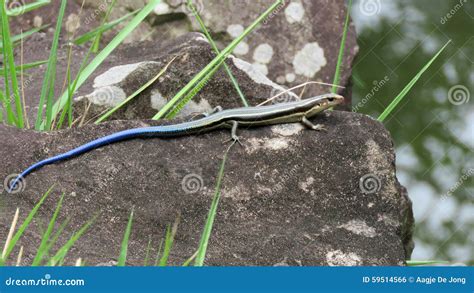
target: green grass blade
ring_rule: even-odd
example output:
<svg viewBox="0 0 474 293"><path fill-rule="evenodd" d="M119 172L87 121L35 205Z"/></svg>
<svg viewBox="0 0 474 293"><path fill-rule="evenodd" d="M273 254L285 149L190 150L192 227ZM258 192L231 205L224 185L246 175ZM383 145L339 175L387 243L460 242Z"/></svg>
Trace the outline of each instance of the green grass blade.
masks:
<svg viewBox="0 0 474 293"><path fill-rule="evenodd" d="M191 0L187 0L187 4L190 8L199 24L202 32L203 32L213 48L216 54L219 54L220 52L205 25L203 21ZM241 99L244 106L247 107L249 106L248 102L240 88L240 87L236 79L229 68L226 63L224 63L224 67L239 96Z"/></svg>
<svg viewBox="0 0 474 293"><path fill-rule="evenodd" d="M136 10L136 11L129 13L122 17L116 20L112 21L86 33L78 37L72 41L75 45L81 45L88 42L88 41L93 40L96 36L114 28L117 25L121 23L133 15L134 15L140 10Z"/></svg>
<svg viewBox="0 0 474 293"><path fill-rule="evenodd" d="M100 46L100 41L102 34L103 33L99 32L94 40L92 48L92 52L96 54L99 50ZM109 6L105 15L103 19L104 24L105 23L107 22L111 12L116 3L117 0L112 0L111 4Z"/></svg>
<svg viewBox="0 0 474 293"><path fill-rule="evenodd" d="M155 261L154 266L158 266L159 265L161 252L164 241L164 239L161 239L158 247L157 253L155 257Z"/></svg>
<svg viewBox="0 0 474 293"><path fill-rule="evenodd" d="M217 211L217 209L221 194L221 186L224 174L225 164L227 160L228 154L235 142L233 142L230 146L225 153L221 163L220 169L218 175L217 181L215 189L215 194L213 198L206 223L201 237L199 246L197 252L196 258L193 266L203 266L204 264L206 254L209 241L211 235L212 229Z"/></svg>
<svg viewBox="0 0 474 293"><path fill-rule="evenodd" d="M62 234L67 225L69 224L70 218L67 219L67 220L62 223L61 224L58 229L54 234L52 238L48 241L47 246L45 249L47 252L51 251L51 249L57 242L59 238Z"/></svg>
<svg viewBox="0 0 474 293"><path fill-rule="evenodd" d="M97 124L101 123L107 119L117 111L145 90L163 75L167 70L170 65L177 57L174 57L157 75L141 87L131 95L119 104L96 120L94 123Z"/></svg>
<svg viewBox="0 0 474 293"><path fill-rule="evenodd" d="M216 71L220 68L220 65L224 63L226 59L222 59L221 62L210 71L208 72L204 78L200 80L196 86L190 91L166 114L165 118L168 119L173 119L196 94L208 83L209 79L211 79Z"/></svg>
<svg viewBox="0 0 474 293"><path fill-rule="evenodd" d="M5 262L8 258L15 246L18 241L30 224L34 217L46 198L47 198L52 191L54 187L53 185L43 196L42 196L40 200L29 213L27 217L18 230L12 238L10 243L6 251L4 258L0 258L0 266L3 266Z"/></svg>
<svg viewBox="0 0 474 293"><path fill-rule="evenodd" d="M173 242L173 239L171 230L170 225L168 225L166 231L166 232L163 251L162 256L160 259L158 266L162 266L162 267L167 265L167 263L172 246Z"/></svg>
<svg viewBox="0 0 474 293"><path fill-rule="evenodd" d="M402 100L411 89L413 87L423 74L432 64L444 50L450 43L451 41L450 39L437 53L415 76L406 86L395 98L377 119L378 121L383 122L387 117L395 108Z"/></svg>
<svg viewBox="0 0 474 293"><path fill-rule="evenodd" d="M164 247L162 256L159 263L159 266L167 266L168 261L170 254L178 228L180 220L180 216L178 214L178 216L175 220L171 229L170 229L169 225L168 225L166 233L165 242L164 240L165 245Z"/></svg>
<svg viewBox="0 0 474 293"><path fill-rule="evenodd" d="M37 67L47 63L49 61L45 60L43 61L38 61L30 63L25 64L18 66L15 67L15 71L19 72L22 71L23 71ZM3 69L0 69L0 74L2 75L6 74L5 73Z"/></svg>
<svg viewBox="0 0 474 293"><path fill-rule="evenodd" d="M152 241L151 236L150 238L147 245L145 257L143 266L148 266L149 260L150 260L150 256Z"/></svg>
<svg viewBox="0 0 474 293"><path fill-rule="evenodd" d="M425 261L421 260L409 260L411 261L407 261L407 265L410 266L421 266L436 265L440 265L447 264L450 262L438 260L429 260Z"/></svg>
<svg viewBox="0 0 474 293"><path fill-rule="evenodd" d="M234 40L219 54L201 71L185 86L151 119L157 120L163 118L189 91L211 71L228 56L243 39L251 32L271 13L281 4L282 0L278 0L254 21L241 35Z"/></svg>
<svg viewBox="0 0 474 293"><path fill-rule="evenodd" d="M34 259L33 258L32 266L36 266L41 265L42 259L43 261L44 256L48 254L48 243L50 239L50 237L55 226L57 218L59 214L62 204L64 197L64 193L60 198L60 199L57 205L54 213L44 234L43 234L41 242L36 255Z"/></svg>
<svg viewBox="0 0 474 293"><path fill-rule="evenodd" d="M335 73L333 81L334 86L332 88L332 93L336 93L337 91L337 85L339 85L341 75L341 71L343 64L344 54L346 41L350 19L350 13L352 6L352 0L349 0L346 17L344 27L343 33L342 37L338 56Z"/></svg>
<svg viewBox="0 0 474 293"><path fill-rule="evenodd" d="M122 242L120 254L118 261L117 266L125 266L126 262L128 249L129 239L131 231L132 225L133 220L134 210L132 209L126 228Z"/></svg>
<svg viewBox="0 0 474 293"><path fill-rule="evenodd" d="M23 40L37 32L49 26L50 25L45 25L38 28L35 28L30 30L11 37L11 40L13 44L14 47L16 44L17 43L23 39ZM0 41L0 48L3 48L3 41Z"/></svg>
<svg viewBox="0 0 474 293"><path fill-rule="evenodd" d="M76 83L76 88L81 86L100 65L112 52L115 48L119 46L122 42L144 19L152 12L154 8L161 0L151 0L117 35L84 69L78 77ZM52 116L55 120L56 117L63 109L66 106L68 98L68 93L66 90L59 99L53 108ZM40 130L45 130L45 123L42 123Z"/></svg>
<svg viewBox="0 0 474 293"><path fill-rule="evenodd" d="M67 2L66 0L62 0L56 26L49 58L48 59L48 64L45 75L43 81L37 115L35 125L35 129L40 130L43 119L44 106L46 102L46 124L49 126L52 120L52 104L54 92L54 88L56 75L57 51L59 42L59 38L61 30L63 18L65 13Z"/></svg>
<svg viewBox="0 0 474 293"><path fill-rule="evenodd" d="M37 1L32 3L28 3L18 7L16 7L10 10L7 10L7 15L10 16L18 16L28 12L31 11L35 10L45 5L50 4L50 0L39 0Z"/></svg>
<svg viewBox="0 0 474 293"><path fill-rule="evenodd" d="M72 247L79 239L84 233L86 233L95 220L95 217L89 221L83 226L81 228L78 232L74 233L71 237L57 252L48 262L48 266L55 266L58 264L62 263L67 254Z"/></svg>
<svg viewBox="0 0 474 293"><path fill-rule="evenodd" d="M15 64L14 60L13 47L11 39L9 23L9 19L6 13L5 6L5 0L1 0L0 3L1 6L0 11L2 25L3 53L4 70L5 84L5 95L8 100L10 95L10 93L8 84L11 83L11 88L16 110L16 125L20 128L24 128L24 119L22 105L19 90L16 70L15 69Z"/></svg>

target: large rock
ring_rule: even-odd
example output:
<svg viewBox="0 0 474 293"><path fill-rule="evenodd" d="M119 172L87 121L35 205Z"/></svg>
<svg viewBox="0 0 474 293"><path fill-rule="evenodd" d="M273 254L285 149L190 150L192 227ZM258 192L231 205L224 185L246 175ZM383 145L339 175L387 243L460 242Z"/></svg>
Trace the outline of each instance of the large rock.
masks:
<svg viewBox="0 0 474 293"><path fill-rule="evenodd" d="M333 82L347 10L344 0L329 1L325 0L285 0L266 20L239 45L234 52L236 56L254 65L261 72L277 83L291 87L313 80L329 83ZM193 0L194 4L216 42L223 48L228 44L275 2L274 0L253 1L249 0L222 1L218 0ZM191 31L201 31L199 24L185 4L186 0L163 0L155 9L155 19L151 20L152 26L140 34L133 34L137 40L150 35L156 40L171 39ZM351 65L358 51L354 26L351 24L348 31L342 67L340 84L349 87L339 91L347 97L346 105L350 105L350 87ZM129 11L142 7L146 1L118 0L116 12L117 17ZM311 85L304 90L304 97L317 95L330 90L327 86ZM103 0L86 0L87 4L95 8L102 6Z"/></svg>
<svg viewBox="0 0 474 293"><path fill-rule="evenodd" d="M199 33L190 33L170 41L157 44L150 42L143 42L138 45L128 45L125 50L117 52L114 56L120 61L120 65L112 67L95 77L92 92L75 99L76 116L82 117L83 121L88 121L102 114L107 110L117 105L135 92L165 69L169 65L161 77L138 96L113 115L110 119L148 119L152 117L182 88L209 63L216 57L210 45L203 35ZM242 107L243 103L227 72L221 69L207 82L205 86L180 112L180 116L187 116L198 113L208 112L217 106L228 108ZM286 91L283 87L273 82L247 62L231 56L228 62L228 67L239 84L240 89L250 105L257 105L277 94ZM287 92L275 101L295 100L299 98L295 93ZM138 55L143 59L139 62L128 63Z"/></svg>
<svg viewBox="0 0 474 293"><path fill-rule="evenodd" d="M206 260L207 265L401 265L410 257L412 248L411 233L413 222L410 201L395 177L395 157L390 136L381 124L366 116L345 112L331 111L316 118L314 122L325 124L328 130L324 132L309 131L296 124L239 130L246 148L236 146L231 150L225 169L221 198ZM70 219L61 239L60 244L82 225L96 215L97 219L88 233L79 240L67 258L67 264L81 256L89 266L116 260L130 211L134 208L135 214L129 250L128 265L142 265L149 237L157 247L167 225L173 223L179 213L181 219L170 259L173 264L180 264L195 252L211 202L221 159L227 146L221 143L229 137L229 131L215 131L205 135L168 139L136 139L107 146L62 163L45 167L28 176L21 192L14 194L2 193L0 221L0 238L5 239L15 208L20 207L22 219L48 188L55 185L54 192L39 211L34 226L30 228L20 242L25 248L23 265L29 263L40 242L41 234L52 215L60 194L66 194L59 222ZM0 178L19 172L34 162L65 151L98 137L128 128L159 124L153 121L116 121L52 133L41 133L0 126L3 142L0 148Z"/></svg>

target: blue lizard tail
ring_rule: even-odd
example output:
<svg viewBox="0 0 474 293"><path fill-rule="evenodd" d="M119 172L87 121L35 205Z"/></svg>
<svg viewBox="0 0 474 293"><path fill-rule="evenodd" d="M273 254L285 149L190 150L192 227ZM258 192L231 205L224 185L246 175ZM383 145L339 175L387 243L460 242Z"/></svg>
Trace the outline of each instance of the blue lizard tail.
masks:
<svg viewBox="0 0 474 293"><path fill-rule="evenodd" d="M147 135L164 136L173 134L173 128L166 126L156 126L154 127L148 127L131 129L115 133L92 141L65 153L40 161L30 166L15 178L8 186L8 193L13 193L17 187L17 186L27 175L44 166L65 160L72 158L97 148L116 142L138 137L142 137Z"/></svg>

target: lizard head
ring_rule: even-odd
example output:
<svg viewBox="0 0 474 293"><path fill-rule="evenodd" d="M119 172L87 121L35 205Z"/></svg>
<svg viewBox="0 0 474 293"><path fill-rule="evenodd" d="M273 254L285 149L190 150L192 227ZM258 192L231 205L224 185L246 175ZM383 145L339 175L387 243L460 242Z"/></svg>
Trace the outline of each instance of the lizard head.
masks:
<svg viewBox="0 0 474 293"><path fill-rule="evenodd" d="M307 117L311 117L325 110L333 107L343 102L345 98L339 95L335 94L330 93L332 94L326 94L312 98L308 99L311 103L309 110L307 110L305 116Z"/></svg>

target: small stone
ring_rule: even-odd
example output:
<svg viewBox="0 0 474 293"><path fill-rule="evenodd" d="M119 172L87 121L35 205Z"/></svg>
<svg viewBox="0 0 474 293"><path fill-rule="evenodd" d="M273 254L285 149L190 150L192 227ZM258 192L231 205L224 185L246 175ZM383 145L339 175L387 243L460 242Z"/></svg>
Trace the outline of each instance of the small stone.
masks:
<svg viewBox="0 0 474 293"><path fill-rule="evenodd" d="M155 6L154 11L155 14L160 15L169 14L171 12L170 7L167 3L163 2L161 2Z"/></svg>
<svg viewBox="0 0 474 293"><path fill-rule="evenodd" d="M70 34L72 34L78 30L80 26L80 19L78 15L73 13L69 15L66 21L66 31Z"/></svg>
<svg viewBox="0 0 474 293"><path fill-rule="evenodd" d="M37 15L33 18L33 26L36 28L38 28L42 26L43 22L43 20L41 16Z"/></svg>

